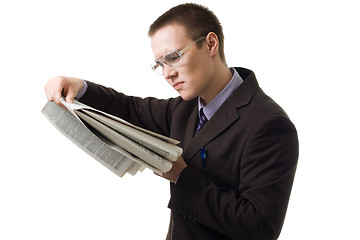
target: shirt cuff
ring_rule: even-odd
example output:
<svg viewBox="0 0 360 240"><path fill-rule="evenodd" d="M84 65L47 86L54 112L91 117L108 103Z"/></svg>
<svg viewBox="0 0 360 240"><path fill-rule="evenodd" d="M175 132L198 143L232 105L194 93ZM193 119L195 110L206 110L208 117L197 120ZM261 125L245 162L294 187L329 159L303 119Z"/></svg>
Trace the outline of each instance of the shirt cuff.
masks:
<svg viewBox="0 0 360 240"><path fill-rule="evenodd" d="M83 86L82 88L75 97L75 99L79 100L85 93L88 87L87 82L85 80L81 80L83 81Z"/></svg>

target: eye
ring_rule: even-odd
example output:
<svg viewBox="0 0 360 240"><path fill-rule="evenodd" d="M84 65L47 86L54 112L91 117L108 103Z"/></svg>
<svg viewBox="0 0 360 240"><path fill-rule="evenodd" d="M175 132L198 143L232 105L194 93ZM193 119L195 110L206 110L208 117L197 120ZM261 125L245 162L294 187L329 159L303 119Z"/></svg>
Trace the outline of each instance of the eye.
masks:
<svg viewBox="0 0 360 240"><path fill-rule="evenodd" d="M178 61L180 58L180 54L179 56L178 52L174 51L168 54L163 58L165 58L165 62L172 63Z"/></svg>

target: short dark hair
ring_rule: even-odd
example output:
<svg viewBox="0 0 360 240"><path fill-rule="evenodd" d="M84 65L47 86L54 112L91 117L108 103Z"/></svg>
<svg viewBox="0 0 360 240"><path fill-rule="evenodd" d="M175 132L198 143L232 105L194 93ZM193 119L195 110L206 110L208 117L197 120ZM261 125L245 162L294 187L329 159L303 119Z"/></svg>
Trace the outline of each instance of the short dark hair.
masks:
<svg viewBox="0 0 360 240"><path fill-rule="evenodd" d="M201 5L192 3L186 3L174 7L170 9L155 20L151 25L148 32L148 36L151 37L155 32L164 27L168 25L174 24L178 24L184 27L188 35L188 37L194 40L198 39L199 37L206 36L210 32L214 32L218 36L219 42L219 53L221 58L225 63L224 44L224 39L223 30L221 24L216 16L212 11L205 7ZM200 46L201 48L203 40L198 43L199 48Z"/></svg>

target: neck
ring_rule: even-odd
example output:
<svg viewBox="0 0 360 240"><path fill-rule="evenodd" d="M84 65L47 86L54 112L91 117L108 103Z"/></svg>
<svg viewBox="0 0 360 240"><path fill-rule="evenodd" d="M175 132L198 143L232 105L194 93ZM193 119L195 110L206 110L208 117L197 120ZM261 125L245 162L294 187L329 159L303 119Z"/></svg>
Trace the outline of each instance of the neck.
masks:
<svg viewBox="0 0 360 240"><path fill-rule="evenodd" d="M209 83L209 85L206 92L200 96L206 105L207 104L211 102L225 87L230 81L231 80L233 75L230 70L225 63L221 63L218 68L214 68L213 75Z"/></svg>

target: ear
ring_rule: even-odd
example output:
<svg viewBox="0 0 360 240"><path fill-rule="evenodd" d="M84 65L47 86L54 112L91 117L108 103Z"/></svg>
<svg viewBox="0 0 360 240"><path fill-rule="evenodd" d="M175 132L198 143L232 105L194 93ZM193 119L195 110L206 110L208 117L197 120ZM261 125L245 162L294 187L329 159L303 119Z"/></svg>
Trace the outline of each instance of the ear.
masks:
<svg viewBox="0 0 360 240"><path fill-rule="evenodd" d="M217 54L219 46L219 41L217 35L213 32L209 32L207 35L205 40L207 45L207 49L210 55L211 56L215 56Z"/></svg>

